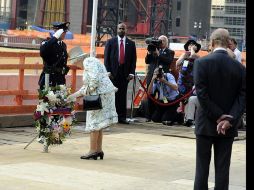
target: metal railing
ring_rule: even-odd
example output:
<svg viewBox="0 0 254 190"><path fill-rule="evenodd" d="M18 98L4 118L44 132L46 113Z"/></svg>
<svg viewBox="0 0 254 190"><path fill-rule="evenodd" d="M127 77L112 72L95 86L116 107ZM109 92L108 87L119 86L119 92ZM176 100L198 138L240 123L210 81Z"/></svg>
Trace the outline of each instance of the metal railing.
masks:
<svg viewBox="0 0 254 190"><path fill-rule="evenodd" d="M39 49L41 41L39 38L29 37L12 36L4 35L6 34L1 34L0 37L0 46L5 47L18 48L35 49Z"/></svg>
<svg viewBox="0 0 254 190"><path fill-rule="evenodd" d="M0 90L0 96L7 96L14 95L15 97L14 102L15 100L15 105L0 105L0 114L29 113L33 113L36 108L36 105L25 105L23 104L23 100L31 100L38 99L38 94L31 94L28 90L24 89L24 84L25 72L23 72L27 69L30 70L37 69L41 69L43 68L43 64L33 63L35 64L25 64L25 59L28 57L40 57L39 52L30 52L26 53L22 52L23 53L15 52L0 52L0 57L12 58L16 58L19 59L19 63L15 64L0 64L0 70L7 70L5 69L12 70L19 70L17 84L18 82L18 88L16 89L4 90ZM73 92L76 90L76 80L77 70L81 69L73 65L68 65L70 66L71 74L71 88ZM77 109L80 109L81 105L80 107L77 107Z"/></svg>

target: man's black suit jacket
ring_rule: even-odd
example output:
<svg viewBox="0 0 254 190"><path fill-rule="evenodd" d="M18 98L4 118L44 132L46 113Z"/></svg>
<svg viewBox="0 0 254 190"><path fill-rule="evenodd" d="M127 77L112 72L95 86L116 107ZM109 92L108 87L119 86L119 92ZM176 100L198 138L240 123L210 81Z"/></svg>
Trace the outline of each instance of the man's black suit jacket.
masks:
<svg viewBox="0 0 254 190"><path fill-rule="evenodd" d="M110 73L114 76L112 77L116 77L119 65L119 55L118 42L118 38L116 37L109 39L106 44L104 52L104 64L108 72L112 72ZM126 37L125 46L125 56L124 69L124 73L125 77L128 77L129 74L135 74L136 64L137 57L136 50L135 42L132 41Z"/></svg>
<svg viewBox="0 0 254 190"><path fill-rule="evenodd" d="M198 109L196 113L195 132L197 135L218 136L233 137L238 135L237 128L237 122L240 118L244 111L246 103L245 90L246 92L246 70L244 66L240 63L234 59L229 56L226 51L222 50L218 50L204 57L195 60L194 67L194 81L198 99L201 106ZM226 135L218 135L216 129L217 129L217 125L216 121L224 114L228 114L231 115L235 118L230 122L233 126L226 131Z"/></svg>
<svg viewBox="0 0 254 190"><path fill-rule="evenodd" d="M175 53L174 51L169 49L170 48L165 48L164 52L163 50L160 50L160 53L158 57L158 65L162 65L164 73L165 72L169 72L170 67L172 62L174 58Z"/></svg>
<svg viewBox="0 0 254 190"><path fill-rule="evenodd" d="M160 65L162 65L162 68L165 73L168 73L171 65L174 59L175 52L174 51L169 49L170 48L165 48L165 50L164 51L160 50L160 52L159 56L152 54L154 53L148 54L146 55L145 59L145 63L148 64L148 70L147 77L146 82L147 80L147 86L149 86L151 80L155 69L157 67Z"/></svg>

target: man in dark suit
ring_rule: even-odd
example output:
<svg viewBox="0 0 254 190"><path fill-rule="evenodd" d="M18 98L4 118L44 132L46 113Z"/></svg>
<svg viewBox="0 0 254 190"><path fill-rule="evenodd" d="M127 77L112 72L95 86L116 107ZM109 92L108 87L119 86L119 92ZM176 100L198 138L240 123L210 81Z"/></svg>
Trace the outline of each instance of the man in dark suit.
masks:
<svg viewBox="0 0 254 190"><path fill-rule="evenodd" d="M127 90L129 81L133 79L135 74L136 64L136 59L137 59L135 42L132 41L126 37L126 26L124 23L120 23L117 27L118 36L110 39L107 41L104 52L104 64L106 68L109 73L109 76L114 85L118 88L115 98L116 110L118 115L118 119L119 123L128 124L126 120L126 115L127 111L126 106Z"/></svg>
<svg viewBox="0 0 254 190"><path fill-rule="evenodd" d="M168 48L169 44L168 39L165 35L161 35L158 39L162 42L159 48L157 49L156 47L155 51L150 51L148 50L145 60L146 64L148 64L147 81L147 87L148 87L152 78L155 68L156 68L160 65L161 65L164 72L164 73L168 73L170 71L170 67L172 62L174 58L175 52L172 50Z"/></svg>
<svg viewBox="0 0 254 190"><path fill-rule="evenodd" d="M169 73L171 64L174 58L175 52L172 50L168 48L169 44L168 39L165 35L161 35L158 39L161 40L161 44L159 48L155 48L155 50L154 51L150 51L149 48L146 56L145 59L146 64L148 64L148 69L146 77L147 89L149 86L154 73L155 68L161 66L164 73ZM152 113L154 110L155 105L153 101L152 100L148 98L147 101L147 108L145 116L147 122L151 121Z"/></svg>
<svg viewBox="0 0 254 190"><path fill-rule="evenodd" d="M67 51L67 47L65 43L63 41L64 39L70 23L69 22L61 23L56 22L58 23L53 23L54 34L51 34L51 37L47 39L42 41L40 48L40 56L42 57L44 66L38 83L40 87L40 89L43 89L45 84L45 74L49 74L49 86L53 86L65 84L66 82L65 75L67 75L69 68L67 65L67 60L68 56Z"/></svg>
<svg viewBox="0 0 254 190"><path fill-rule="evenodd" d="M245 85L246 72L245 67L237 61L229 56L227 52L229 34L226 29L219 28L212 33L210 38L210 42L212 46L213 52L206 56L195 60L194 69L194 81L197 95L200 105L197 110L197 115L195 123L196 145L196 173L194 186L194 190L208 190L208 186L209 166L211 158L211 151L212 145L214 150L215 178L215 190L228 190L229 182L229 176L230 162L234 137L238 136L237 125L238 121L243 113L245 108L245 99L246 83Z"/></svg>

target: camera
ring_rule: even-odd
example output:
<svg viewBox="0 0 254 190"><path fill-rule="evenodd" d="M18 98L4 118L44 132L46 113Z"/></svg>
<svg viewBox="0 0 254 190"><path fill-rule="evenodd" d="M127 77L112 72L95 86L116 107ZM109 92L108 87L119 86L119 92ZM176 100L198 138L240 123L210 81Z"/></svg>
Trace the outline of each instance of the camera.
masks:
<svg viewBox="0 0 254 190"><path fill-rule="evenodd" d="M163 70L162 65L159 65L158 71L157 78L162 78L163 74Z"/></svg>
<svg viewBox="0 0 254 190"><path fill-rule="evenodd" d="M155 49L159 49L162 43L162 40L158 39L154 37L150 38L146 38L145 41L145 42L148 46L147 49L149 52L153 52L157 50Z"/></svg>

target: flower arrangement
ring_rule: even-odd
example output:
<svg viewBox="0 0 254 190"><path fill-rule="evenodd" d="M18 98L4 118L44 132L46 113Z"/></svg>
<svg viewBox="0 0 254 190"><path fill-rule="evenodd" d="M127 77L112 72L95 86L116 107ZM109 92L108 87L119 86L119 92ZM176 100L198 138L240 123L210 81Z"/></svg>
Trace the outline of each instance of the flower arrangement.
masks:
<svg viewBox="0 0 254 190"><path fill-rule="evenodd" d="M38 133L38 138L37 140L47 146L57 144L62 144L67 135L70 135L72 126L76 121L74 108L75 104L75 100L67 101L67 97L71 94L71 89L66 87L65 85L59 85L54 87L48 87L48 89L38 90L39 94L39 103L34 113L35 126Z"/></svg>

